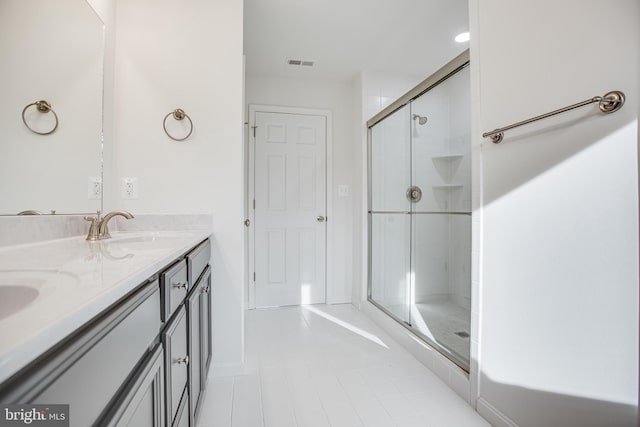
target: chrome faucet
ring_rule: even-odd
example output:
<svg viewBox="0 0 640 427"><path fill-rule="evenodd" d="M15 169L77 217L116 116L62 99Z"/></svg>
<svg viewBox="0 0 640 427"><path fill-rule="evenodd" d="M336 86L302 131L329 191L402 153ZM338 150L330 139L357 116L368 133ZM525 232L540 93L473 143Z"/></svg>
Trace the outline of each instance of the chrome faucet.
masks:
<svg viewBox="0 0 640 427"><path fill-rule="evenodd" d="M96 217L85 216L84 219L91 222L90 228L86 240L93 241L107 239L111 237L108 228L108 223L114 216L122 216L128 219L132 219L133 215L126 211L112 211L101 218L101 211L98 209Z"/></svg>
<svg viewBox="0 0 640 427"><path fill-rule="evenodd" d="M104 216L100 222L98 226L98 239L107 239L111 237L109 233L108 227L108 223L110 219L116 216L121 216L127 219L132 219L133 215L126 211L112 211Z"/></svg>

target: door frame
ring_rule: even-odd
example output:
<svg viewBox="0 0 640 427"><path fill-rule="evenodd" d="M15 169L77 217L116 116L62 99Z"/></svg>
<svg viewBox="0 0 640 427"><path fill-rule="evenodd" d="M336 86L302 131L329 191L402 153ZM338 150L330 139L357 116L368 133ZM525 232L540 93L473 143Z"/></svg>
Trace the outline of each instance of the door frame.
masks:
<svg viewBox="0 0 640 427"><path fill-rule="evenodd" d="M255 309L255 282L253 274L255 270L255 210L252 203L255 198L255 138L254 134L256 113L261 112L291 114L321 116L325 118L326 131L325 152L325 204L327 217L325 235L325 302L331 304L329 288L333 282L332 261L329 256L333 243L333 200L332 177L333 168L332 155L333 149L332 126L332 112L328 110L256 104L249 104L247 139L247 148L248 158L246 164L245 176L247 180L246 197L247 214L246 218L250 220L250 225L246 229L248 239L247 262L247 309Z"/></svg>

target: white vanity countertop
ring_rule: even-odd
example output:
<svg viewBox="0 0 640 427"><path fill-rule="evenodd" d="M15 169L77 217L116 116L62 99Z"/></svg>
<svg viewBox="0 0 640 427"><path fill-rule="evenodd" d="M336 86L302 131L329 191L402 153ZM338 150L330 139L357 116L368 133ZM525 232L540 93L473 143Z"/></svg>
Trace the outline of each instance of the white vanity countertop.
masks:
<svg viewBox="0 0 640 427"><path fill-rule="evenodd" d="M112 232L112 238L95 242L87 242L83 236L30 244L0 248L0 383L33 360L176 259L210 236L209 231L154 231L150 232Z"/></svg>

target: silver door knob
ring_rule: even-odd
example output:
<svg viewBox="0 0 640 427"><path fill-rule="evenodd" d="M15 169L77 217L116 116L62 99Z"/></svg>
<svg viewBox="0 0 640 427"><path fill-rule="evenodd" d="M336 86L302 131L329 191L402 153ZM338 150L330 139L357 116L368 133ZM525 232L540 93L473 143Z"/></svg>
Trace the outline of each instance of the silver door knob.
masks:
<svg viewBox="0 0 640 427"><path fill-rule="evenodd" d="M321 216L317 216L317 218L316 218L318 222L325 222L326 218L325 217L320 215Z"/></svg>

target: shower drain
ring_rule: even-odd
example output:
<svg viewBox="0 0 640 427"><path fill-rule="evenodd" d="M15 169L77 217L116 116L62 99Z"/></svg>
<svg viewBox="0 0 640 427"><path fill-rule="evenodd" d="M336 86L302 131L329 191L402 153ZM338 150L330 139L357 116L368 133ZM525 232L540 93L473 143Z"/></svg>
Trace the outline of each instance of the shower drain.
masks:
<svg viewBox="0 0 640 427"><path fill-rule="evenodd" d="M470 336L468 332L464 331L457 331L459 332L454 332L454 334L459 336L463 338L469 338Z"/></svg>

